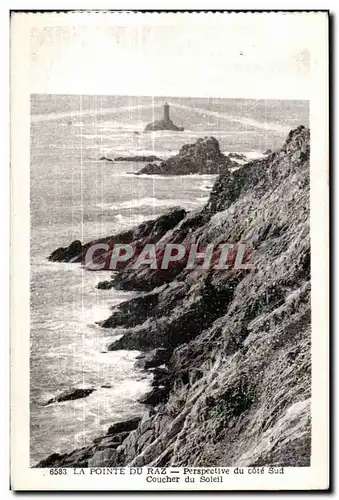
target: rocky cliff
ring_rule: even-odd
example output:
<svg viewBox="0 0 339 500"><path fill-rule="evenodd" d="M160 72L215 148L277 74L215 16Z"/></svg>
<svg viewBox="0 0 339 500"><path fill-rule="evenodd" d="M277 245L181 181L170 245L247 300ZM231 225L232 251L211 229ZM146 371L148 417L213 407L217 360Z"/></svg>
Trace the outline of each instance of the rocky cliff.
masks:
<svg viewBox="0 0 339 500"><path fill-rule="evenodd" d="M169 225L165 216L157 231L157 220L129 233L128 238L155 238L160 244L168 242L199 243L244 242L248 245L252 270L187 270L177 266L165 275L159 270L144 268L132 271L128 265L117 274L109 286L143 291L139 296L118 306L101 326L107 328L124 327L126 332L120 339L110 345L109 349L138 349L148 353L138 359L136 369L152 370L154 374L153 390L143 398L145 409L144 418L116 424L90 446L64 455L53 454L37 466L169 466L242 466L257 465L306 466L310 463L311 433L310 405L311 383L310 332L311 328L310 289L309 188L309 130L301 126L291 132L281 149L232 172L228 169L216 180L207 205L199 212L177 215Z"/></svg>
<svg viewBox="0 0 339 500"><path fill-rule="evenodd" d="M148 164L136 174L169 175L211 174L219 174L226 171L230 167L236 167L239 165L221 153L219 143L214 137L199 138L194 144L187 144L182 147L177 155L173 156L159 164Z"/></svg>

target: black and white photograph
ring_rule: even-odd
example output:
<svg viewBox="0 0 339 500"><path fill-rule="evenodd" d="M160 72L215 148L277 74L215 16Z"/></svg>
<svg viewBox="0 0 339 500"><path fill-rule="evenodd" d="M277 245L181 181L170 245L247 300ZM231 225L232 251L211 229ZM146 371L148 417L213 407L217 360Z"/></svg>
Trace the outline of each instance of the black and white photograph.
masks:
<svg viewBox="0 0 339 500"><path fill-rule="evenodd" d="M13 51L24 33L28 42L22 57L28 80L19 82L20 70L13 61L13 107L21 85L27 85L24 108L12 112L17 119L27 111L20 130L27 124L21 152L26 162L20 163L20 151L13 159L14 181L22 174L22 187L12 199L19 204L27 226L21 237L25 241L26 283L18 297L18 311L13 329L13 370L28 368L20 393L13 396L14 428L27 432L27 444L20 451L19 430L12 437L13 455L23 455L30 479L17 478L18 489L90 489L133 490L324 489L328 486L326 348L328 340L326 308L326 189L328 162L326 143L327 16L326 12L250 13L79 13L14 14L12 22ZM314 25L323 41L314 51ZM314 89L324 92L313 108ZM312 77L317 69L320 84ZM319 137L317 128L326 119Z"/></svg>

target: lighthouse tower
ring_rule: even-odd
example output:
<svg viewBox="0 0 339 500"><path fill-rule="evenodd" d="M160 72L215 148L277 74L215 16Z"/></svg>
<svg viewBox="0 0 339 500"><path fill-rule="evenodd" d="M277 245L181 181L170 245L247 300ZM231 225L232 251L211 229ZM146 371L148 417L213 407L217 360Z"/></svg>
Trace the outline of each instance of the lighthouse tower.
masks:
<svg viewBox="0 0 339 500"><path fill-rule="evenodd" d="M147 124L145 128L146 131L171 130L176 131L183 131L184 129L183 127L179 127L177 126L171 121L170 116L170 107L168 103L165 103L163 107L164 108L164 112L163 119L153 121L153 122Z"/></svg>
<svg viewBox="0 0 339 500"><path fill-rule="evenodd" d="M165 103L164 108L164 121L168 122L169 121L170 121L169 107L168 103Z"/></svg>

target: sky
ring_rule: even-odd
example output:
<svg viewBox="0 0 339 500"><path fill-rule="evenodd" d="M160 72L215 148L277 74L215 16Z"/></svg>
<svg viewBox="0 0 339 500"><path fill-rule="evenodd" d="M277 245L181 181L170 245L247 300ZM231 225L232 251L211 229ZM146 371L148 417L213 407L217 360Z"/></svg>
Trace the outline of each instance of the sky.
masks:
<svg viewBox="0 0 339 500"><path fill-rule="evenodd" d="M98 14L96 18L93 14L39 14L30 24L30 87L32 93L57 93L123 95L151 95L272 98L285 98L306 99L310 83L310 55L315 41L312 14L209 14L127 14Z"/></svg>

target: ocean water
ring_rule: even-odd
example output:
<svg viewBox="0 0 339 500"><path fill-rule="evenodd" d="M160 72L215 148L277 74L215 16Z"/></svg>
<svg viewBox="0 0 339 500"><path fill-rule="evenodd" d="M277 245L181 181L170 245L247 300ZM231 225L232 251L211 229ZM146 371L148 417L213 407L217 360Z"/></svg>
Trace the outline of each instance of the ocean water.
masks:
<svg viewBox="0 0 339 500"><path fill-rule="evenodd" d="M304 101L269 101L214 99L84 96L33 95L31 99L31 362L30 368L31 420L30 436L32 465L53 452L65 452L88 444L114 421L141 414L144 408L136 400L150 388L149 376L133 369L134 358L139 353L130 351L104 352L108 343L122 334L121 330L101 329L95 322L108 317L111 307L135 295L130 292L96 290L96 283L111 276L107 271L87 272L79 265L51 263L46 258L57 247L67 245L76 238L84 242L98 237L113 234L163 213L174 206L182 206L189 210L200 207L206 202L215 177L198 175L170 177L132 175L144 165L137 163L108 163L99 161L99 157L139 154L154 154L163 158L176 154L182 145L207 135L214 135L219 141L222 151L244 153L250 158L261 155L266 149L279 147L290 129L301 124L308 125L308 103ZM185 127L185 132L169 132L143 133L145 123L162 117L162 105L167 100L171 106L171 117L176 124ZM88 398L56 404L45 407L43 403L63 390L80 386L97 388ZM107 384L112 388L101 388Z"/></svg>

